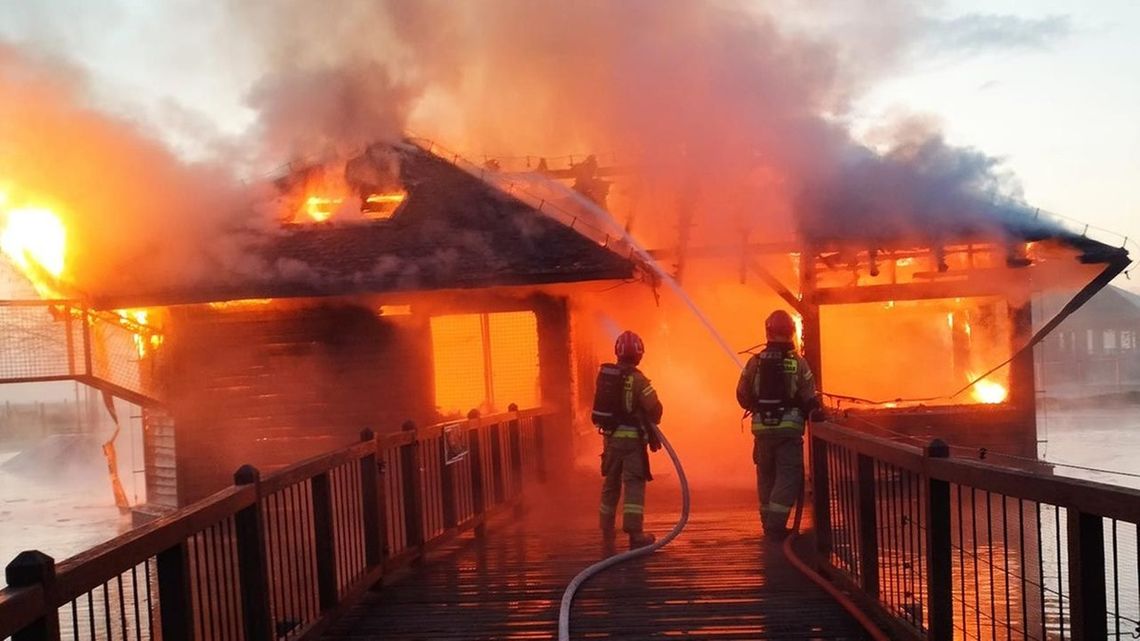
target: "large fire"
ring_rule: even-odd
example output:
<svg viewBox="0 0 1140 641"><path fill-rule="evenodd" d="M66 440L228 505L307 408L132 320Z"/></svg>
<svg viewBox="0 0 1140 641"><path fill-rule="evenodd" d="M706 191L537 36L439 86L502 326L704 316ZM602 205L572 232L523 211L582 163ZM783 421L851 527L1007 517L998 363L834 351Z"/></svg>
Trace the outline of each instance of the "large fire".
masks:
<svg viewBox="0 0 1140 641"><path fill-rule="evenodd" d="M3 220L3 228L0 232L0 250L31 280L40 296L54 298L59 296L54 282L63 275L66 265L67 232L59 216L49 208L33 205L8 208L9 198L5 195L0 195L0 216Z"/></svg>

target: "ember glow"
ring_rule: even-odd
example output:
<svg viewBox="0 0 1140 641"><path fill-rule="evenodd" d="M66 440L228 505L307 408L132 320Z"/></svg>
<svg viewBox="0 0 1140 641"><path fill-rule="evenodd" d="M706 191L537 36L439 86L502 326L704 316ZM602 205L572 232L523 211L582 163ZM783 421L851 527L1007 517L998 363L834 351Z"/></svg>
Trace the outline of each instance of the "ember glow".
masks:
<svg viewBox="0 0 1140 641"><path fill-rule="evenodd" d="M971 389L972 398L979 403L988 404L999 404L1005 401L1008 395L1008 391L1006 387L998 383L985 379L976 382ZM974 377L972 373L970 377L972 381Z"/></svg>
<svg viewBox="0 0 1140 641"><path fill-rule="evenodd" d="M436 405L442 415L464 415L473 408L484 413L505 411L512 402L523 408L540 406L538 338L537 321L533 311L435 316L431 319Z"/></svg>

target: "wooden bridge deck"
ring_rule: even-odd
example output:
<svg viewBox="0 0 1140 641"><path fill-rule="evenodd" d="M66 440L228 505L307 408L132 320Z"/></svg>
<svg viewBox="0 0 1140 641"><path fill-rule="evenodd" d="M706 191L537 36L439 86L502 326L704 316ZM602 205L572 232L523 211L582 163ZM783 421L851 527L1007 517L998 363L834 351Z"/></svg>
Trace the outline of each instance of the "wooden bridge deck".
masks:
<svg viewBox="0 0 1140 641"><path fill-rule="evenodd" d="M653 556L624 563L588 581L579 592L572 611L571 627L574 638L638 639L668 637L696 637L708 639L864 639L866 633L822 590L789 564L779 545L760 540L754 499L739 495L730 500L695 497L691 521L681 537ZM324 637L335 640L362 639L408 640L447 639L556 639L559 603L566 584L582 568L603 557L593 504L581 498L531 509L517 521L493 524L486 538L435 556L395 583L371 593L330 628ZM677 520L676 507L652 511L659 486L651 494L647 528L661 535Z"/></svg>

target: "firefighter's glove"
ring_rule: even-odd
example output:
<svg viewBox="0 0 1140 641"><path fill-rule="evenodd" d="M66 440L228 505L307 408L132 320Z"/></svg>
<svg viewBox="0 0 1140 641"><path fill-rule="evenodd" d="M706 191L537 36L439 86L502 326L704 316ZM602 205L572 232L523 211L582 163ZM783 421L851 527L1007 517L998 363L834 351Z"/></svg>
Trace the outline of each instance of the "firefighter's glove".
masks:
<svg viewBox="0 0 1140 641"><path fill-rule="evenodd" d="M662 447L661 441L656 429L650 429L648 436L648 445L651 452L658 452Z"/></svg>
<svg viewBox="0 0 1140 641"><path fill-rule="evenodd" d="M809 417L812 422L823 422L828 420L828 417L825 411L821 408L817 408L810 411Z"/></svg>

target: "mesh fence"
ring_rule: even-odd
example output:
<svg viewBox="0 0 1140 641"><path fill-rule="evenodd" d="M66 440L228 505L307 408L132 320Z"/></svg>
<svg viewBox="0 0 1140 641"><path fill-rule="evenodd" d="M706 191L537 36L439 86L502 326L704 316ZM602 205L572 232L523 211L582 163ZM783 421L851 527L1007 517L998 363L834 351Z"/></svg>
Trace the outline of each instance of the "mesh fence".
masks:
<svg viewBox="0 0 1140 641"><path fill-rule="evenodd" d="M64 378L83 373L82 344L82 321L71 314L70 307L44 304L2 303L0 307L0 379L11 382L53 378Z"/></svg>
<svg viewBox="0 0 1140 641"><path fill-rule="evenodd" d="M0 301L0 383L9 383L89 377L147 398L158 399L160 394L154 374L160 354L160 337L153 329L131 321L111 312L90 312L66 302L54 301Z"/></svg>

